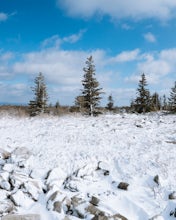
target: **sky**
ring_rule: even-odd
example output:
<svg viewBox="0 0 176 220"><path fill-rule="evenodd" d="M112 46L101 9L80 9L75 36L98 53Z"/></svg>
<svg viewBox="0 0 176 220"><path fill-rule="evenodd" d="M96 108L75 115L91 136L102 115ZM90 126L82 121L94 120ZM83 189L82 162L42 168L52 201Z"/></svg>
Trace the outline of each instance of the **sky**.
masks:
<svg viewBox="0 0 176 220"><path fill-rule="evenodd" d="M112 95L116 106L129 105L132 100L136 97L136 91L141 74L145 73L149 88L152 93L157 92L162 96L164 95L169 96L170 90L176 80L176 0L170 0L126 0L59 0L0 0L0 103L19 104L28 104L29 100L33 99L34 95L30 89L34 84L34 79L41 71L45 77L50 103L55 104L58 100L61 105L73 105L76 96L81 94L83 74L83 69L87 58L92 55L96 69L96 77L104 92L101 105L106 105L108 96Z"/></svg>

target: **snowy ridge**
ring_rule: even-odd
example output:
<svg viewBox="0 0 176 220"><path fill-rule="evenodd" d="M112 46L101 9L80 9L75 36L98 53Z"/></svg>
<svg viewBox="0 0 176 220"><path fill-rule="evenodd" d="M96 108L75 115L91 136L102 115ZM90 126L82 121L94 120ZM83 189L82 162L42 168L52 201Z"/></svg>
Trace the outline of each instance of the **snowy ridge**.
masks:
<svg viewBox="0 0 176 220"><path fill-rule="evenodd" d="M39 118L18 118L5 116L1 116L0 130L2 154L7 153L7 159L1 158L1 179L0 184L1 202L10 198L11 205L15 206L14 213L33 213L40 214L43 220L47 220L64 219L66 215L70 219L82 218L87 219L91 219L102 214L109 219L120 219L120 215L129 220L147 220L151 219L160 220L167 220L174 219L176 204L174 193L176 190L176 165L175 161L176 149L176 115L154 114L138 115L134 114L104 115L93 118L88 118L80 116L67 116L58 118L54 117ZM120 183L125 183L129 184L126 190L118 188ZM21 197L24 202L20 205ZM173 192L173 197L168 198Z"/></svg>

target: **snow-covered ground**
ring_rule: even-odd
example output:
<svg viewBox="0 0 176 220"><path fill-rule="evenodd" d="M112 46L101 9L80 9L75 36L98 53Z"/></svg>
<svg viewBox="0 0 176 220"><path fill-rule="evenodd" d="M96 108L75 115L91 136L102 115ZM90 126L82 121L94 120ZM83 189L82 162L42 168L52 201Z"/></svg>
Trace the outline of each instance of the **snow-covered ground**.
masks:
<svg viewBox="0 0 176 220"><path fill-rule="evenodd" d="M70 116L58 117L18 118L7 116L0 116L0 148L12 153L15 149L26 148L33 154L26 162L24 172L30 172L30 176L38 181L46 187L50 186L49 190L45 188L45 194L42 190L34 203L26 202L17 206L16 213L32 213L41 214L43 220L50 220L63 219L66 214L72 219L76 218L63 206L61 213L52 210L52 204L48 204L48 197L56 190L69 199L75 196L81 198L83 201L78 209L83 213L83 218L90 219L93 217L85 208L89 204L90 200L93 196L99 199L98 208L111 216L119 213L130 220L144 220L153 219L164 219L166 220L175 219L174 214L176 206L176 200L169 200L168 195L176 190L176 115L167 115L160 113L142 115L130 114L104 115L97 117ZM3 169L9 172L13 170L9 164L13 164L12 161L6 161L6 169L2 163L1 167L1 175ZM127 190L118 189L119 182L124 182L129 184ZM158 175L159 183L154 182L154 178ZM49 178L46 174L51 170Z"/></svg>

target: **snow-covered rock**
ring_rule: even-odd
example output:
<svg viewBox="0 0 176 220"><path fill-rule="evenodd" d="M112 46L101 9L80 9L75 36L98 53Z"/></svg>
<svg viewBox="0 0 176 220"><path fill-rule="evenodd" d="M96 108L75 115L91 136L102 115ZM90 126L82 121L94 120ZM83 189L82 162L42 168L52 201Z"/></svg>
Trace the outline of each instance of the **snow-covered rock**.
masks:
<svg viewBox="0 0 176 220"><path fill-rule="evenodd" d="M43 220L39 217L41 216L37 214L28 214L18 215L14 214L12 215L8 215L3 217L2 220Z"/></svg>
<svg viewBox="0 0 176 220"><path fill-rule="evenodd" d="M0 202L0 215L5 215L3 214L12 213L10 212L14 211L15 207L13 203L10 201L12 200L6 199Z"/></svg>
<svg viewBox="0 0 176 220"><path fill-rule="evenodd" d="M24 193L20 190L19 190L15 193L10 195L10 198L16 206L24 207L26 208L31 206L34 202L33 200L29 198L27 194Z"/></svg>

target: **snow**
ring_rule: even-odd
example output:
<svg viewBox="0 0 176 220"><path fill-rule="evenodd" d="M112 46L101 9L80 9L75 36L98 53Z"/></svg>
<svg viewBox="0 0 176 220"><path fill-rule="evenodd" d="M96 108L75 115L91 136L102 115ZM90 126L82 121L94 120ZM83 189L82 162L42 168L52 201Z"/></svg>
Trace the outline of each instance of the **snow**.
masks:
<svg viewBox="0 0 176 220"><path fill-rule="evenodd" d="M161 113L153 113L144 115L130 114L102 115L98 117L85 117L78 115L73 115L58 117L51 117L18 118L7 116L0 116L0 135L1 139L0 146L5 150L12 153L11 159L3 167L4 172L13 172L12 163L16 166L23 166L25 160L25 172L40 183L46 184L50 188L50 192L46 195L34 186L27 185L28 177L22 174L14 181L21 183L24 179L27 188L37 201L35 203L23 192L19 190L12 195L13 199L19 204L18 213L32 213L41 214L43 220L64 219L64 213L57 213L51 210L47 210L46 205L49 196L57 190L63 193L63 196L70 198L77 194L86 202L80 208L82 213L85 205L90 201L91 196L96 196L100 201L99 207L111 216L119 213L130 220L147 220L155 216L156 220L162 219L167 220L173 219L174 215L170 216L170 212L175 210L176 206L176 200L169 200L167 195L176 190L176 164L175 160L176 150L176 115L165 114ZM127 191L116 188L121 181L130 184ZM157 174L159 177L159 186L153 179ZM7 182L2 182L4 188L8 191ZM90 219L90 215L86 214L85 218ZM69 216L70 219L75 219L75 216Z"/></svg>

